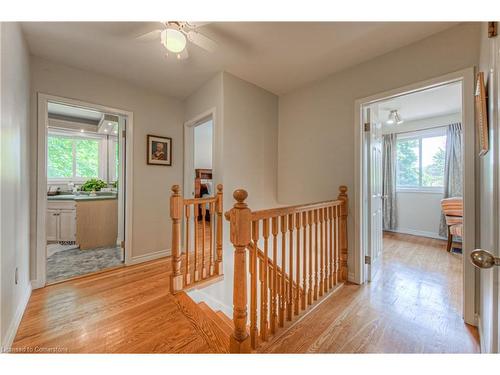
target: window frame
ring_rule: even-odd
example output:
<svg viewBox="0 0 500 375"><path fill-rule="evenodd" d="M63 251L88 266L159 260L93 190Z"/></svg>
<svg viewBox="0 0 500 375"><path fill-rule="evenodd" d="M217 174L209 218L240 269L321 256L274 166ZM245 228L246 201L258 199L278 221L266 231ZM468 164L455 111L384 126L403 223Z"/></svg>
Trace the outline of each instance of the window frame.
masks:
<svg viewBox="0 0 500 375"><path fill-rule="evenodd" d="M432 193L444 193L444 186L422 186L422 180L423 176L422 169L422 140L426 138L430 138L444 136L446 137L446 127L441 126L433 128L422 130L411 131L403 133L398 133L396 137L396 148L398 142L401 140L411 140L415 139L418 140L418 150L419 154L418 167L419 174L418 178L419 182L419 186L402 186L398 185L398 181L399 165L397 156L396 158L396 192L409 192Z"/></svg>
<svg viewBox="0 0 500 375"><path fill-rule="evenodd" d="M76 140L83 139L98 140L98 174L97 178L109 183L108 178L108 167L107 163L108 159L108 145L110 136L95 133L87 132L82 133L68 130L50 128L47 133L47 139L52 136ZM64 178L65 177L51 178L47 177L47 182L50 184L64 184L72 182L77 183L83 183L92 177L80 177L76 176L76 144L73 143L72 169L73 175L72 177ZM48 168L49 156L48 141L47 142L46 150L47 154L47 170Z"/></svg>

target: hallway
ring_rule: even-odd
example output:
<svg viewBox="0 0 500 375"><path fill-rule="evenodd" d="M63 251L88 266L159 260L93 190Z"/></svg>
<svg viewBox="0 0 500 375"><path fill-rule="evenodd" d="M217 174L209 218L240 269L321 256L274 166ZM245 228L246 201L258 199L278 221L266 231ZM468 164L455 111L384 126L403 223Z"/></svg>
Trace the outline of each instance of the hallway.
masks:
<svg viewBox="0 0 500 375"><path fill-rule="evenodd" d="M463 323L461 316L462 306L461 284L462 286L461 255L446 253L444 241L392 233L384 234L384 253L381 266L372 283L364 286L348 284L321 304L310 314L273 342L261 348L260 352L283 353L474 353L479 352L479 345L477 329Z"/></svg>

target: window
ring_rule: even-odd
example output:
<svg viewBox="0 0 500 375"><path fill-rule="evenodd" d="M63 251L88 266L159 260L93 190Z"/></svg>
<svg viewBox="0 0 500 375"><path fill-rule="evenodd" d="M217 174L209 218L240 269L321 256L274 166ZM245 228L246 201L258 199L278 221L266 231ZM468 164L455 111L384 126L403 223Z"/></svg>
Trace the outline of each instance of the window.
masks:
<svg viewBox="0 0 500 375"><path fill-rule="evenodd" d="M82 136L69 133L55 133L49 132L47 143L47 176L49 180L85 180L91 178L104 178L105 176L102 170L102 160L105 159L101 156L103 145L103 138L99 136Z"/></svg>
<svg viewBox="0 0 500 375"><path fill-rule="evenodd" d="M444 168L446 141L446 137L444 133L444 129L434 129L430 132L420 133L413 133L413 135L398 136L397 145L397 188L409 188L427 190L442 190L444 183Z"/></svg>

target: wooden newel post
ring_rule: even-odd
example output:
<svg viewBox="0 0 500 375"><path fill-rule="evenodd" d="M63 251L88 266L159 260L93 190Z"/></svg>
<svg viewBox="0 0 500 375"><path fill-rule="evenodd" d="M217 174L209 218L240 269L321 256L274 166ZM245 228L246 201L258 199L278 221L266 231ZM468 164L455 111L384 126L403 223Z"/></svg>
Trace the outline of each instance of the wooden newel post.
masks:
<svg viewBox="0 0 500 375"><path fill-rule="evenodd" d="M223 185L218 183L217 188L217 193L216 212L217 216L216 233L216 253L217 257L216 258L215 271L217 275L223 275L223 253L222 249L223 233L223 222L222 218L223 210Z"/></svg>
<svg viewBox="0 0 500 375"><path fill-rule="evenodd" d="M171 248L172 262L171 288L171 292L175 293L183 289L183 278L181 272L181 222L183 207L183 200L180 194L180 187L177 185L172 185L172 194L170 200L170 214L172 221L172 244Z"/></svg>
<svg viewBox="0 0 500 375"><path fill-rule="evenodd" d="M230 222L230 239L235 249L234 256L234 274L233 297L233 314L234 330L230 340L230 353L249 353L251 348L250 338L247 331L247 266L246 262L247 256L246 251L251 239L251 212L246 203L244 202L248 195L245 190L236 190L233 194L234 199L237 201L229 212L226 213L226 217Z"/></svg>
<svg viewBox="0 0 500 375"><path fill-rule="evenodd" d="M347 280L347 268L348 246L347 220L348 210L348 205L347 186L341 185L339 188L339 194L337 199L344 201L340 207L339 237L340 257L340 280Z"/></svg>

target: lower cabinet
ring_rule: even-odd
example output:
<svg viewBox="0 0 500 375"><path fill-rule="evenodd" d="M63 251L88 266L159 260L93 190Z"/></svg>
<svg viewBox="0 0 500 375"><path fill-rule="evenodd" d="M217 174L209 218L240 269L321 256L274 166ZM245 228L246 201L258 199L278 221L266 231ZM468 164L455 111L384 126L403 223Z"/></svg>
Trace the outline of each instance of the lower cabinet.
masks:
<svg viewBox="0 0 500 375"><path fill-rule="evenodd" d="M47 241L76 241L76 208L74 202L51 202L49 201L47 210L46 221L46 235Z"/></svg>

